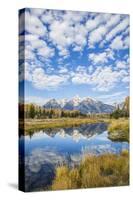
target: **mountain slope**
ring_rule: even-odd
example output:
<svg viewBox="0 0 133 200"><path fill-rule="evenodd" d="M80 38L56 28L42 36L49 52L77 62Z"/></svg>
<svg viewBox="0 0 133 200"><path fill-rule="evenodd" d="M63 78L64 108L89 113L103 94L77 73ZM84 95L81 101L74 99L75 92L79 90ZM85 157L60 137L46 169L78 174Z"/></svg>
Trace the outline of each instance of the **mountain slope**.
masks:
<svg viewBox="0 0 133 200"><path fill-rule="evenodd" d="M95 113L111 113L114 109L115 107L104 103L100 101L98 101L89 97L84 98L82 99L77 96L69 100L65 99L61 100L58 100L58 101L54 99L49 100L47 103L45 103L43 107L45 108L52 109L56 109L73 110L78 110L82 113L84 114Z"/></svg>

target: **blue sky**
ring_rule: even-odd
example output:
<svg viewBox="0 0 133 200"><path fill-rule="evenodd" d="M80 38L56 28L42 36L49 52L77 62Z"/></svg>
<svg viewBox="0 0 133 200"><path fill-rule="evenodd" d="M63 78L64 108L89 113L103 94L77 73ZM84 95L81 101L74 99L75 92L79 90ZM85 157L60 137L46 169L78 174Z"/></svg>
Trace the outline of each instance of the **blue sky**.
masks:
<svg viewBox="0 0 133 200"><path fill-rule="evenodd" d="M28 102L33 102L41 104L45 101L52 98L60 99L65 98L70 99L77 95L82 98L87 96L112 104L115 102L121 102L129 93L129 15L100 13L79 12L71 11L46 10L42 9L26 9L21 11L20 12L20 33L19 31L20 55L19 63L20 65L20 86L25 82L25 97ZM22 26L24 18L25 15L25 27ZM25 54L25 59L23 59L23 54Z"/></svg>

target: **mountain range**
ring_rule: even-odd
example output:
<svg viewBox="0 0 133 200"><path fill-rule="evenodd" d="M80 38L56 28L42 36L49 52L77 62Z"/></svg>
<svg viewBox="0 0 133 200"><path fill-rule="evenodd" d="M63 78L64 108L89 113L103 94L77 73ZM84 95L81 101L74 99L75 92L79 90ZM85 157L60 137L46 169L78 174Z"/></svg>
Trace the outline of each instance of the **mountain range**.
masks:
<svg viewBox="0 0 133 200"><path fill-rule="evenodd" d="M59 100L53 99L48 100L43 106L44 108L51 109L56 109L73 110L77 110L84 114L97 113L111 113L115 108L114 106L106 104L100 101L98 101L89 97L81 98L78 96L73 97L75 98L69 99L63 99Z"/></svg>

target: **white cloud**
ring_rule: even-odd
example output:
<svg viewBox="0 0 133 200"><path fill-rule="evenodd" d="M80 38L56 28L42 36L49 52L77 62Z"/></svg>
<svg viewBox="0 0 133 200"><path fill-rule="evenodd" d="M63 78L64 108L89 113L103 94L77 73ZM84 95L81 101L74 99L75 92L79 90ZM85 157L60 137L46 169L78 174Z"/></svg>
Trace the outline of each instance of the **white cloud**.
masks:
<svg viewBox="0 0 133 200"><path fill-rule="evenodd" d="M25 13L26 25L26 33L25 37L21 35L19 39L21 45L25 40L25 79L31 82L33 86L39 89L54 89L59 87L69 81L75 84L87 84L99 91L108 91L114 87L120 81L126 84L129 79L129 72L126 72L129 64L129 58L127 58L128 62L123 60L119 61L119 56L118 51L113 51L129 48L129 17L126 15L89 13L87 12L58 11L54 10L32 9L27 9ZM83 49L86 51L83 58L83 64L88 54L91 62L91 66L76 66L75 56L74 58L70 51L78 51L74 55L80 52L80 56L84 53ZM22 60L24 55L24 48L22 44L20 47L20 60ZM55 63L58 62L57 70L56 71L53 63L53 59L49 60L55 55ZM64 64L67 61L71 69L70 71ZM21 14L20 24L23 24L23 14ZM110 60L115 64L111 70ZM100 49L95 49L95 44L98 44ZM109 42L110 46L106 46L106 42ZM88 49L86 48L87 41L88 43ZM87 50L92 47L91 51ZM96 69L96 64L99 67ZM23 72L20 76L23 77ZM23 29L19 31L22 33ZM64 60L66 57L68 60ZM79 58L79 64L80 62L80 57Z"/></svg>
<svg viewBox="0 0 133 200"><path fill-rule="evenodd" d="M47 47L49 46L45 46L41 48L40 47L37 51L37 54L44 57L45 58L49 58L54 56L54 49Z"/></svg>
<svg viewBox="0 0 133 200"><path fill-rule="evenodd" d="M62 76L64 75L47 75L43 69L42 68L38 68L34 70L32 74L32 82L35 87L39 89L47 89L49 90L54 89L58 87L63 84L67 84L66 83L69 77L66 75Z"/></svg>
<svg viewBox="0 0 133 200"><path fill-rule="evenodd" d="M35 59L35 56L33 52L31 51L33 50L25 49L24 54L26 61L27 59L31 60Z"/></svg>
<svg viewBox="0 0 133 200"><path fill-rule="evenodd" d="M106 27L109 28L113 27L118 24L121 18L119 14L117 15L112 15L108 21L107 20Z"/></svg>
<svg viewBox="0 0 133 200"><path fill-rule="evenodd" d="M53 21L54 20L55 20L53 15L53 11L51 10L46 10L45 9L44 14L41 15L41 19L43 23L48 24L52 23Z"/></svg>
<svg viewBox="0 0 133 200"><path fill-rule="evenodd" d="M114 60L115 59L115 55L114 51L110 48L106 49L105 51L108 59L110 59Z"/></svg>
<svg viewBox="0 0 133 200"><path fill-rule="evenodd" d="M25 37L21 36L20 39L19 59L24 61L25 59L28 63L29 61L29 67L30 69L30 65L32 69L32 65L31 62L36 63L38 62L37 55L40 56L44 63L49 61L49 59L55 55L55 49L49 46L44 40L40 39L39 38L38 36L30 34L26 34ZM24 42L25 40L25 45L21 44L21 42ZM48 65L48 63L47 62L47 67ZM39 65L38 63L37 65Z"/></svg>
<svg viewBox="0 0 133 200"><path fill-rule="evenodd" d="M69 53L68 49L64 48L60 46L58 47L59 51L59 56L63 56L61 57L65 58L69 57Z"/></svg>
<svg viewBox="0 0 133 200"><path fill-rule="evenodd" d="M124 69L127 68L127 63L124 61L117 61L116 63L116 67L120 69Z"/></svg>
<svg viewBox="0 0 133 200"><path fill-rule="evenodd" d="M30 38L30 44L32 47L32 49L36 49L41 48L45 46L46 46L46 42L40 39L36 38L37 39L33 39L31 40ZM26 41L29 41L27 39L26 37Z"/></svg>
<svg viewBox="0 0 133 200"><path fill-rule="evenodd" d="M115 38L114 39L111 43L110 47L115 50L119 50L123 48L124 48L124 43L123 45L122 37L120 36L118 36Z"/></svg>
<svg viewBox="0 0 133 200"><path fill-rule="evenodd" d="M104 24L110 19L111 15L112 14L96 14L94 18L92 19L88 19L86 23L86 27L88 31L89 32L90 32L99 27L99 26Z"/></svg>
<svg viewBox="0 0 133 200"><path fill-rule="evenodd" d="M107 40L105 41L109 41L113 39L113 37L114 37L119 33L122 31L124 31L129 25L129 18L127 17L124 19L114 28L107 34L105 39Z"/></svg>
<svg viewBox="0 0 133 200"><path fill-rule="evenodd" d="M100 21L99 17L94 18L96 19L89 19L86 23L86 27L88 31L92 31L93 30L99 25Z"/></svg>
<svg viewBox="0 0 133 200"><path fill-rule="evenodd" d="M88 20L86 24L88 31L91 31L91 33L90 33L88 41L90 46L92 45L92 46L96 43L101 42L99 41L103 42L100 44L101 46L105 44L104 43L102 40L104 39L104 36L108 37L108 33L109 31L114 29L114 25L115 26L119 23L121 18L120 15L108 14L101 14L96 17L96 18L92 20Z"/></svg>
<svg viewBox="0 0 133 200"><path fill-rule="evenodd" d="M63 54L62 51L66 51L68 47L72 45L72 48L77 51L79 50L80 51L86 44L86 39L87 31L84 25L80 24L75 24L75 26L72 26L70 22L66 21L61 22L59 21L53 21L50 25L50 31L49 35L50 39L53 43L57 47L60 52L59 53L60 55Z"/></svg>
<svg viewBox="0 0 133 200"><path fill-rule="evenodd" d="M106 27L105 26L101 26L99 27L90 33L88 41L89 44L88 45L92 46L90 47L95 46L93 45L101 41L106 33L107 31Z"/></svg>
<svg viewBox="0 0 133 200"><path fill-rule="evenodd" d="M94 64L98 64L107 62L107 53L105 52L101 53L96 53L98 54L93 53L89 54L89 58L93 63Z"/></svg>
<svg viewBox="0 0 133 200"><path fill-rule="evenodd" d="M90 53L88 57L88 58L92 63L92 65L103 64L107 63L110 59L113 60L114 60L114 51L113 50L108 48L109 49L107 49L100 53Z"/></svg>
<svg viewBox="0 0 133 200"><path fill-rule="evenodd" d="M73 73L73 75L71 81L75 84L89 84L90 83L90 79L91 77L86 73Z"/></svg>
<svg viewBox="0 0 133 200"><path fill-rule="evenodd" d="M83 68L76 72L72 72L71 75L71 81L75 84L87 84L92 86L94 90L99 91L105 91L105 92L109 91L115 87L118 82L123 81L123 78L126 76L128 76L128 74L125 70L115 71L110 67L103 67L105 68L99 67L92 73L91 74L87 73L87 68L86 70Z"/></svg>
<svg viewBox="0 0 133 200"><path fill-rule="evenodd" d="M119 36L115 37L112 41L110 45L111 48L116 50L125 49L129 48L129 36L128 36L123 39L122 36Z"/></svg>
<svg viewBox="0 0 133 200"><path fill-rule="evenodd" d="M61 74L67 73L68 71L69 70L65 67L60 67L59 71L57 71Z"/></svg>
<svg viewBox="0 0 133 200"><path fill-rule="evenodd" d="M29 33L35 35L42 36L46 36L47 34L47 30L46 28L39 18L35 15L30 14L27 10L25 13L25 30Z"/></svg>
<svg viewBox="0 0 133 200"><path fill-rule="evenodd" d="M30 65L26 62L23 66L24 66L23 71L24 69L24 74L25 80L32 81L32 70Z"/></svg>
<svg viewBox="0 0 133 200"><path fill-rule="evenodd" d="M75 84L89 84L90 83L90 79L91 77L87 72L87 67L83 66L79 66L76 68L76 72L71 72L71 81Z"/></svg>
<svg viewBox="0 0 133 200"><path fill-rule="evenodd" d="M124 41L124 46L125 48L129 48L130 43L129 42L129 36L128 36L124 39L123 43Z"/></svg>
<svg viewBox="0 0 133 200"><path fill-rule="evenodd" d="M93 73L92 78L92 83L96 85L96 86L95 90L104 91L108 91L114 87L116 83L120 81L121 75L121 73L116 71L114 71L110 68L109 67L107 68L102 68L104 69L97 68L97 70Z"/></svg>
<svg viewBox="0 0 133 200"><path fill-rule="evenodd" d="M39 17L43 15L44 11L44 9L37 8L35 9L30 9L31 14L36 16Z"/></svg>

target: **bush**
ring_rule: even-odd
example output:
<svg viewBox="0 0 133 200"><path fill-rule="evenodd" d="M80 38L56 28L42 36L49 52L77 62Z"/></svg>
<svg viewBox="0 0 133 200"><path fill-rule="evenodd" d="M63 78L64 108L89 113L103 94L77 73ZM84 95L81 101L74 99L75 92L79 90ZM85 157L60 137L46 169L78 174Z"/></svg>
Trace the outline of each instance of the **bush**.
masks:
<svg viewBox="0 0 133 200"><path fill-rule="evenodd" d="M129 120L127 119L123 119L125 118L117 120L112 120L108 127L109 137L109 139L118 141L128 141L129 143Z"/></svg>
<svg viewBox="0 0 133 200"><path fill-rule="evenodd" d="M79 166L72 169L69 169L69 168L65 166L59 167L56 169L56 176L51 189L55 190L64 189L88 188L97 187L117 186L128 185L129 183L129 156L127 151L124 151L120 154L122 155L107 154L99 156L93 156L95 155L87 156L84 158Z"/></svg>

